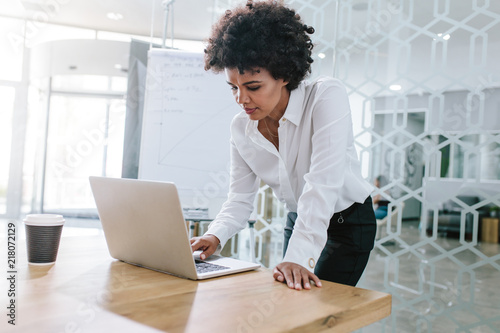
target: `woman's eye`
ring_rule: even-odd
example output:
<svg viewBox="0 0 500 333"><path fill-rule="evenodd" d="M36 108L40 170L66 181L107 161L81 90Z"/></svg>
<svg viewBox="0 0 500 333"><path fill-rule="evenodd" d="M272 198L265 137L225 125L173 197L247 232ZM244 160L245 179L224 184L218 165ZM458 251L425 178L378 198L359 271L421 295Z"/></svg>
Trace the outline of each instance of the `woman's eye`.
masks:
<svg viewBox="0 0 500 333"><path fill-rule="evenodd" d="M261 87L259 86L255 87L248 87L248 90L253 91L255 91L259 89Z"/></svg>
<svg viewBox="0 0 500 333"><path fill-rule="evenodd" d="M238 88L234 86L232 86L230 88L232 91L236 91Z"/></svg>

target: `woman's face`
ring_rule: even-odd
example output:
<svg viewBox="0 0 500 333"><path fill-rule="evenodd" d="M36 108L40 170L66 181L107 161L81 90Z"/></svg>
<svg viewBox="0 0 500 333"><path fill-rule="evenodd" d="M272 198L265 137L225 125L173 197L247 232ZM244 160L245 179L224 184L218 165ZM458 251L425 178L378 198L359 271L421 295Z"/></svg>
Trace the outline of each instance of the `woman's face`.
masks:
<svg viewBox="0 0 500 333"><path fill-rule="evenodd" d="M233 69L227 68L225 70L227 81L237 102L245 111L251 120L260 120L268 116L274 119L279 120L283 114L287 106L290 94L286 87L288 82L281 79L276 79L270 74L268 70L261 68L257 68L252 71L249 70L240 75L238 68Z"/></svg>

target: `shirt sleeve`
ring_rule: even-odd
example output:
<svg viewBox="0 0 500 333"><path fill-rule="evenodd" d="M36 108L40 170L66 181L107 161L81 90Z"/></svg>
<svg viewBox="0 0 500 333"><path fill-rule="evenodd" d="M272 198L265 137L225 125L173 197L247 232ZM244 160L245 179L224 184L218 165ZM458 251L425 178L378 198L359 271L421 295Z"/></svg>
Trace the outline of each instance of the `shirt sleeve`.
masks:
<svg viewBox="0 0 500 333"><path fill-rule="evenodd" d="M230 181L228 197L217 216L211 224L205 234L211 234L216 236L220 241L220 245L218 248L218 253L222 249L228 240L238 232L246 227L249 218L254 208L254 199L258 189L258 178L241 156L233 140L231 140L231 149L230 154L231 158Z"/></svg>
<svg viewBox="0 0 500 333"><path fill-rule="evenodd" d="M327 240L327 231L331 217L334 214L340 191L344 184L345 169L349 167L348 162L348 146L353 145L352 122L348 97L344 87L339 84L330 84L325 87L318 88L311 113L313 130L312 138L301 138L305 140L311 140L312 146L311 165L308 173L304 175L305 185L297 203L297 217L292 235L283 261L296 263L313 272L319 258Z"/></svg>

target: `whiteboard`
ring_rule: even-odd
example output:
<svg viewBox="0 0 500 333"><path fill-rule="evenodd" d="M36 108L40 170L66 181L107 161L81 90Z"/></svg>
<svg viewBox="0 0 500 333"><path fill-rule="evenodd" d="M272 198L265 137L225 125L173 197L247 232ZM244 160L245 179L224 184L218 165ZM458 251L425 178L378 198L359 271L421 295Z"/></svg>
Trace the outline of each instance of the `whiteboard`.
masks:
<svg viewBox="0 0 500 333"><path fill-rule="evenodd" d="M151 49L148 53L144 115L141 142L139 166L139 178L143 179L175 182L177 186L183 207L209 208L209 214L214 216L227 196L229 181L229 160L230 124L232 119L240 110L233 97L223 75L216 75L204 70L203 54L173 50L159 49Z"/></svg>

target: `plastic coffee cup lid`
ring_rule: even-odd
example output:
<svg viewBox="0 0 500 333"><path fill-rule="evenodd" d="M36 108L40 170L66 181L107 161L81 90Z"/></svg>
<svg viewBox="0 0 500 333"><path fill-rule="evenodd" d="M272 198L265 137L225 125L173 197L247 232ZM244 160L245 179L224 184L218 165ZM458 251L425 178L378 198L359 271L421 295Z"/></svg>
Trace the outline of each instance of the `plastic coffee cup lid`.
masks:
<svg viewBox="0 0 500 333"><path fill-rule="evenodd" d="M24 222L26 225L45 226L52 226L63 225L65 221L65 220L62 215L52 214L29 214L25 216Z"/></svg>

